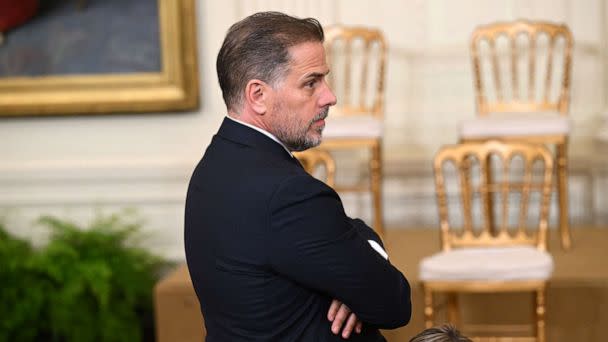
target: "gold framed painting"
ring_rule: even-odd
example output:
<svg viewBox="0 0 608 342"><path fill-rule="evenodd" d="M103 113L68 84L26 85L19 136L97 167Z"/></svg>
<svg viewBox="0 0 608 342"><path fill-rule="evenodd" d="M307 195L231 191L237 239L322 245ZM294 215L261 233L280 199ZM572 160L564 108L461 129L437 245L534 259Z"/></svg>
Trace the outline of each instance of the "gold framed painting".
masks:
<svg viewBox="0 0 608 342"><path fill-rule="evenodd" d="M18 26L6 31L0 46L0 116L54 115L178 111L195 110L199 104L199 87L197 62L195 0L46 0L35 6L38 12Z"/></svg>

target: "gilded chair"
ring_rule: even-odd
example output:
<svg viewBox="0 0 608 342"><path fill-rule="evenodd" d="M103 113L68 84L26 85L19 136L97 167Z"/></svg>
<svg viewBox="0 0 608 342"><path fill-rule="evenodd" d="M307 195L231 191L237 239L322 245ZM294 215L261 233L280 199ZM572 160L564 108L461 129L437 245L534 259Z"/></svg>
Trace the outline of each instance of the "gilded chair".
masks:
<svg viewBox="0 0 608 342"><path fill-rule="evenodd" d="M486 336L478 335L478 339L488 338L488 329L496 333L496 326L501 326L501 332L493 337L511 341L504 336L510 334L514 341L526 339L520 335L528 335L527 340L533 337L535 341L545 342L545 290L553 269L553 258L546 252L548 216L553 174L553 156L544 145L512 142L489 141L465 143L444 147L436 154L433 165L439 213L442 251L422 259L419 265L420 277L424 293L426 327L433 327L436 312L435 297L440 293L447 297L447 317L452 324L461 325L458 295L464 293L532 292L535 300L533 315L535 319L534 325L464 325L460 326L471 338L485 330ZM491 158L494 169L492 182L486 177L488 173L485 169ZM496 209L488 206L488 201L492 196L500 209L493 216L489 213ZM491 216L499 217L500 225L494 230L489 229Z"/></svg>
<svg viewBox="0 0 608 342"><path fill-rule="evenodd" d="M294 153L295 156L299 161L307 172L325 182L329 187L334 187L335 183L335 164L334 160L329 153L321 149L312 149L301 152Z"/></svg>
<svg viewBox="0 0 608 342"><path fill-rule="evenodd" d="M320 147L331 151L342 150L360 151L366 150L366 163L369 170L368 180L352 186L337 186L336 191L371 192L374 219L372 227L382 236L384 229L382 199L382 158L381 154L383 129L384 99L384 83L387 46L382 32L377 29L362 27L333 26L325 29L325 47L330 70L328 81L338 99L337 105L331 108L324 133L324 140Z"/></svg>
<svg viewBox="0 0 608 342"><path fill-rule="evenodd" d="M568 119L570 86L571 58L573 39L571 33L566 25L543 22L533 22L520 20L508 23L496 23L478 27L473 31L470 48L471 52L478 118L461 123L460 132L460 142L494 139L512 141L516 140L554 145L557 164L557 193L559 209L559 225L562 247L566 250L570 249L571 243L568 209L567 151L570 123Z"/></svg>

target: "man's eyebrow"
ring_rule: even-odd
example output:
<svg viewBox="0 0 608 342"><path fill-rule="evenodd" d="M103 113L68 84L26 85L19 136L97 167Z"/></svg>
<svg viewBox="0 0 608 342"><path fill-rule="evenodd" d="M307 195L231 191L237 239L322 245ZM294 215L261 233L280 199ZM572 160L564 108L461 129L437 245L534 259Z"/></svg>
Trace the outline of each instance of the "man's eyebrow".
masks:
<svg viewBox="0 0 608 342"><path fill-rule="evenodd" d="M329 75L329 69L328 71L323 73L321 72L313 72L304 76L304 79L319 78L325 77L328 73Z"/></svg>

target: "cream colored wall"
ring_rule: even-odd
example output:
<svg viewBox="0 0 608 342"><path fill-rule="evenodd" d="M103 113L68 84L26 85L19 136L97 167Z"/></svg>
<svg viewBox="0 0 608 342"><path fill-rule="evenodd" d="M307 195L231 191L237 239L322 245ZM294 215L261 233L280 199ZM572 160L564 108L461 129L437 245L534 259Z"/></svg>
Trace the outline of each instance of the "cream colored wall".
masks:
<svg viewBox="0 0 608 342"><path fill-rule="evenodd" d="M215 57L227 28L235 21L257 10L275 9L302 16L315 16L325 24L338 23L377 26L385 32L390 47L387 82L385 151L387 178L385 185L387 202L386 218L390 226L432 225L435 214L432 184L429 180L428 159L441 144L455 142L457 121L474 116L472 85L467 45L469 34L476 25L492 21L525 18L564 21L572 28L576 42L573 75L571 116L574 123L571 154L583 156L591 145L604 108L605 89L604 84L605 18L602 0L510 0L460 0L381 0L372 2L364 0L206 0L198 2L199 61L202 105L198 112L127 115L0 119L0 207L11 230L41 241L44 236L39 229L30 230L31 221L41 213L64 215L83 221L91 216L95 207L109 212L120 207L136 207L147 220L146 228L150 234L149 246L172 258L182 258L183 203L189 175L219 124L225 112L215 74ZM607 184L603 182L589 183L584 173L573 175L574 198L592 199L592 203L606 203L605 199L588 184ZM345 205L352 214L369 218L368 199L345 195ZM357 165L351 163L341 177L360 177L352 172ZM588 206L582 204L578 216L587 215Z"/></svg>
<svg viewBox="0 0 608 342"><path fill-rule="evenodd" d="M603 54L605 66L604 73L604 92L605 96L608 95L608 54L606 53L608 50L608 4L605 0L602 1L603 9L603 19L602 23L603 28L602 35L603 48L604 54ZM605 99L603 116L604 116L603 124L600 127L598 131L598 140L603 144L605 148L608 148L608 100Z"/></svg>
<svg viewBox="0 0 608 342"><path fill-rule="evenodd" d="M148 245L173 258L183 258L183 206L189 175L220 123L225 111L215 75L214 58L227 27L237 17L234 8L226 15L224 3L216 1L198 1L197 6L200 81L202 104L199 111L190 113L164 113L132 115L82 116L15 118L0 120L0 215L5 216L9 229L24 236L32 236L36 241L45 239L38 227L32 229L32 221L43 212L72 218L85 223L98 208L107 213L125 207L136 207L147 222L145 226L150 236Z"/></svg>

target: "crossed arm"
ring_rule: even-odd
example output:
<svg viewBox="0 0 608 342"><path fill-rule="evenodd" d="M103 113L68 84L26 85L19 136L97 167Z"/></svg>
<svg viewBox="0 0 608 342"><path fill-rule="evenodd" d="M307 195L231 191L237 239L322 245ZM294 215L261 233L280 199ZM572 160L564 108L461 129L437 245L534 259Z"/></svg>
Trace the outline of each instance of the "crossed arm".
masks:
<svg viewBox="0 0 608 342"><path fill-rule="evenodd" d="M404 276L380 254L370 247L368 240L375 240L381 245L380 238L360 220L353 220L346 216L339 198L335 191L313 178L306 175L299 175L289 179L277 189L270 204L270 216L274 245L270 250L278 254L269 258L275 270L303 286L317 291L335 299L328 313L328 318L332 323L332 331L337 332L344 325L343 334L349 335L351 330L360 331L362 322L387 330L408 324L411 314L410 287Z"/></svg>

